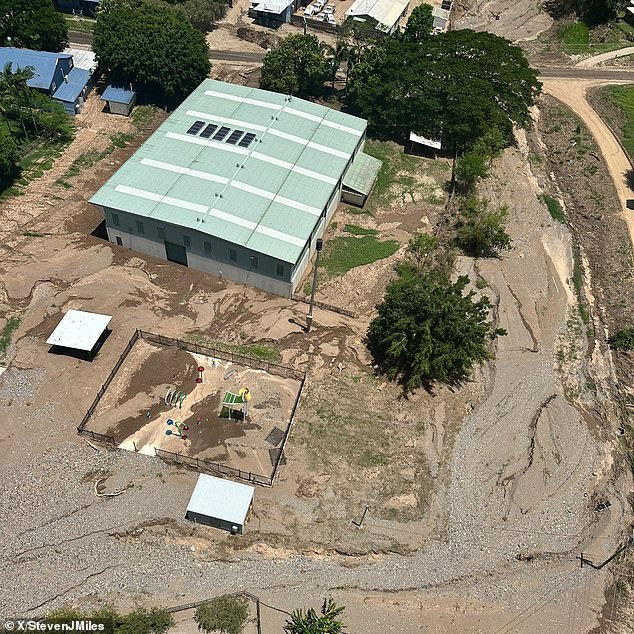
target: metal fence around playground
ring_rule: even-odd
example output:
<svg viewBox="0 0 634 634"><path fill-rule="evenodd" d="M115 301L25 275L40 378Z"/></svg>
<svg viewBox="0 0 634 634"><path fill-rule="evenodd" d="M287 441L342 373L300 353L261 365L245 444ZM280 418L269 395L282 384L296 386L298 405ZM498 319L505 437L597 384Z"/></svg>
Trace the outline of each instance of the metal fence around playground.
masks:
<svg viewBox="0 0 634 634"><path fill-rule="evenodd" d="M158 334L140 330L136 330L124 349L82 420L77 429L79 434L110 445L117 446L119 441L112 436L93 431L86 428L105 393L138 339L142 339L164 346L169 346L260 370L286 378L290 378L299 381L299 387L279 450L276 454L271 475L265 476L245 471L215 462L161 449L155 448L155 455L165 460L191 467L200 472L210 472L244 480L263 486L272 486L283 458L285 448L306 379L306 373L287 366L266 361L247 355L225 350L215 346L208 346L163 336Z"/></svg>

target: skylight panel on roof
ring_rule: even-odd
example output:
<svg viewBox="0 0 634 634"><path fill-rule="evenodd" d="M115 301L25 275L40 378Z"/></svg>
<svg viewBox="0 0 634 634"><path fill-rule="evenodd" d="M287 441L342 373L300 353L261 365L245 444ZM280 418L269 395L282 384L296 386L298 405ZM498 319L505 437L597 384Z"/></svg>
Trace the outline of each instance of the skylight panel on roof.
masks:
<svg viewBox="0 0 634 634"><path fill-rule="evenodd" d="M218 126L219 125L213 124L208 124L205 128L200 134L201 137L206 139L210 138L213 133L217 130Z"/></svg>
<svg viewBox="0 0 634 634"><path fill-rule="evenodd" d="M228 144L235 145L242 136L243 136L244 132L243 130L234 130L229 137L225 142Z"/></svg>
<svg viewBox="0 0 634 634"><path fill-rule="evenodd" d="M252 133L247 133L242 139L239 143L238 146L244 148L248 148L253 141L255 139L256 135Z"/></svg>
<svg viewBox="0 0 634 634"><path fill-rule="evenodd" d="M230 128L225 126L222 126L216 133L213 137L213 140L217 141L221 141L226 137L230 130Z"/></svg>
<svg viewBox="0 0 634 634"><path fill-rule="evenodd" d="M187 131L187 134L196 135L197 135L200 130L202 129L206 122L197 120L191 126Z"/></svg>

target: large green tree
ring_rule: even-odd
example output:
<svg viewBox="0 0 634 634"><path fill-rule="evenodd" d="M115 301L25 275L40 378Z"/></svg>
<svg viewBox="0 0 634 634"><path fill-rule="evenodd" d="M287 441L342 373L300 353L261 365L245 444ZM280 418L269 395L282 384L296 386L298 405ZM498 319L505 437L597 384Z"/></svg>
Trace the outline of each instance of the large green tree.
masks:
<svg viewBox="0 0 634 634"><path fill-rule="evenodd" d="M461 218L458 223L456 234L456 243L468 255L475 257L498 257L502 251L511 249L511 239L506 230L506 223L508 216L508 208L490 209L487 199L473 196L468 198L463 202L461 210Z"/></svg>
<svg viewBox="0 0 634 634"><path fill-rule="evenodd" d="M249 615L247 602L245 598L228 595L224 595L203 603L197 607L194 618L198 626L198 629L207 632L215 632L223 634L241 634Z"/></svg>
<svg viewBox="0 0 634 634"><path fill-rule="evenodd" d="M307 96L319 94L323 89L324 83L328 76L329 66L324 54L324 50L316 35L290 35L284 39L279 47L266 54L264 58L260 83L261 88L295 96Z"/></svg>
<svg viewBox="0 0 634 634"><path fill-rule="evenodd" d="M432 13L433 9L431 5L427 4L421 4L413 9L409 17L403 34L403 38L408 41L417 42L421 42L429 39L432 35L433 24L434 18Z"/></svg>
<svg viewBox="0 0 634 634"><path fill-rule="evenodd" d="M404 41L399 38L388 38L365 51L350 77L347 100L351 109L367 119L375 134L403 141L412 130L429 138L441 139L445 148L460 154L493 129L501 133L507 143L511 141L513 125L525 125L529 119L529 109L540 89L540 84L521 50L504 39L489 33L477 33L468 29L441 34L420 43Z"/></svg>
<svg viewBox="0 0 634 634"><path fill-rule="evenodd" d="M94 30L93 47L101 67L107 74L109 81L126 85L131 83L134 89L144 93L156 102L165 103L177 103L186 96L209 74L210 68L207 45L203 34L194 28L182 9L145 0L141 2L115 3L106 11L100 12Z"/></svg>
<svg viewBox="0 0 634 634"><path fill-rule="evenodd" d="M55 11L52 0L0 0L0 42L2 46L11 46L57 52L62 50L68 42L68 35L66 23L63 16Z"/></svg>
<svg viewBox="0 0 634 634"><path fill-rule="evenodd" d="M545 5L546 9L555 17L560 18L571 13L575 13L586 21L591 24L599 24L614 19L628 4L628 0L546 0Z"/></svg>
<svg viewBox="0 0 634 634"><path fill-rule="evenodd" d="M378 307L378 315L370 324L367 336L367 344L379 371L390 379L400 381L406 392L429 386L435 381L453 384L467 378L474 364L483 362L491 358L487 345L492 337L503 332L494 329L487 320L490 307L488 299L484 297L476 300L473 292L464 293L469 280L465 275L453 282L447 271L431 269L419 274L413 269L404 265L398 278L388 285L383 301Z"/></svg>
<svg viewBox="0 0 634 634"><path fill-rule="evenodd" d="M287 619L284 629L285 634L339 634L344 632L344 627L343 622L339 620L339 615L346 609L342 606L337 606L332 599L325 599L319 614L312 608L305 610L295 610L292 614L290 619Z"/></svg>

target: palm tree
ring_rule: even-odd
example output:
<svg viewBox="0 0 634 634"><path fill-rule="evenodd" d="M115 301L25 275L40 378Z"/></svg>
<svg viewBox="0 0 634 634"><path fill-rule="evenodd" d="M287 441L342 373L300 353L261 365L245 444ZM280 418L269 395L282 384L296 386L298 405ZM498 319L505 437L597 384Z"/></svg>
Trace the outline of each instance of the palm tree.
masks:
<svg viewBox="0 0 634 634"><path fill-rule="evenodd" d="M337 606L332 598L324 599L320 615L312 608L305 610L295 610L291 615L290 620L287 620L284 628L285 634L339 634L345 631L343 623L336 618L346 608L343 606Z"/></svg>
<svg viewBox="0 0 634 634"><path fill-rule="evenodd" d="M23 68L17 67L13 72L11 62L7 62L0 73L0 110L10 132L13 137L13 132L10 125L9 119L17 119L21 122L26 138L28 136L21 112L28 104L30 90L26 82L34 76L34 68L30 66Z"/></svg>

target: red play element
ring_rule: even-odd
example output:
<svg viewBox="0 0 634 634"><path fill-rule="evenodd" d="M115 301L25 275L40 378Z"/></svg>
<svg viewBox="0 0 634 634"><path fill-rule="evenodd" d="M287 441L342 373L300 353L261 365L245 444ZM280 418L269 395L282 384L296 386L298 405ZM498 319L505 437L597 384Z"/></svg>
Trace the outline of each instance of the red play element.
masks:
<svg viewBox="0 0 634 634"><path fill-rule="evenodd" d="M197 371L198 369L198 376L195 383L200 384L203 382L203 373L205 368L202 366L198 366Z"/></svg>
<svg viewBox="0 0 634 634"><path fill-rule="evenodd" d="M202 366L198 366L198 372L200 373L204 372L204 369L206 369Z"/></svg>
<svg viewBox="0 0 634 634"><path fill-rule="evenodd" d="M190 430L189 429L189 427L185 425L184 427L183 425L183 430L186 431Z"/></svg>
<svg viewBox="0 0 634 634"><path fill-rule="evenodd" d="M183 441L187 439L187 435L182 435L181 437Z"/></svg>
<svg viewBox="0 0 634 634"><path fill-rule="evenodd" d="M202 383L202 378L198 377L196 380L197 385L198 384Z"/></svg>

